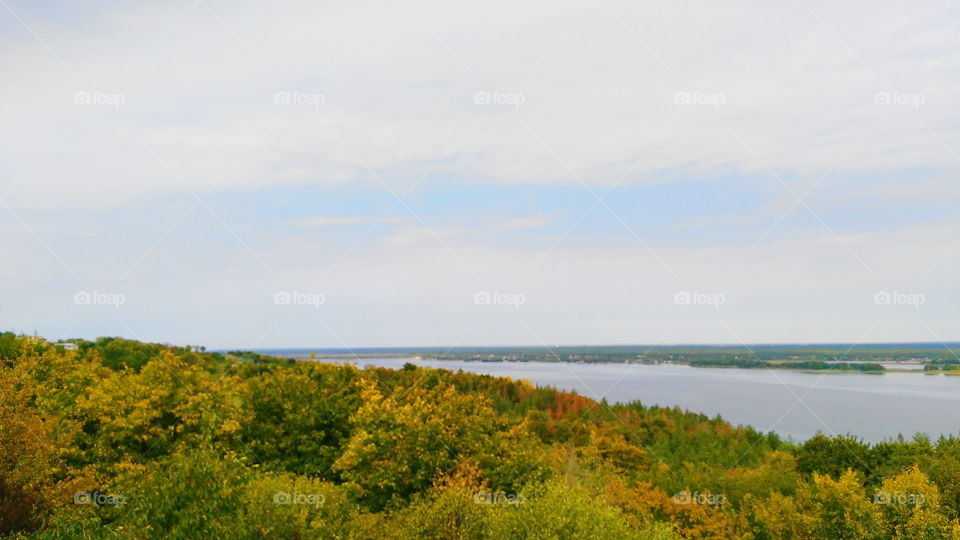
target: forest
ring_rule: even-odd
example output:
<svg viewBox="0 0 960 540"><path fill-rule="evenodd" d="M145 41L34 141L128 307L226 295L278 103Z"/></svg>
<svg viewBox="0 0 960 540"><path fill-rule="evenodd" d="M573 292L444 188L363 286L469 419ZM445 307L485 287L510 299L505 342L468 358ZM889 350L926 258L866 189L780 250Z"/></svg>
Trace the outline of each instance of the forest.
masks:
<svg viewBox="0 0 960 540"><path fill-rule="evenodd" d="M224 353L111 338L55 344L36 337L3 333L0 340L0 534L6 538L53 539L251 538L626 539L803 539L960 538L960 438L930 439L921 434L869 445L850 435L819 435L800 443L692 412L635 403L610 404L518 380L407 365L398 370L280 359L253 353Z"/></svg>

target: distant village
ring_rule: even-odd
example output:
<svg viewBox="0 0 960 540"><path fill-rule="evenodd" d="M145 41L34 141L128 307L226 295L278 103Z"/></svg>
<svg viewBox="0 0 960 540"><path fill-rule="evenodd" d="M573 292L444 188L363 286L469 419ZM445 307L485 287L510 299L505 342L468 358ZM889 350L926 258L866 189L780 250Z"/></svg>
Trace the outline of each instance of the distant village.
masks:
<svg viewBox="0 0 960 540"><path fill-rule="evenodd" d="M61 347L65 350L72 351L76 351L80 348L77 343L69 341L53 340L34 335L35 336L26 336L27 339L31 339L37 342L43 342L53 346Z"/></svg>

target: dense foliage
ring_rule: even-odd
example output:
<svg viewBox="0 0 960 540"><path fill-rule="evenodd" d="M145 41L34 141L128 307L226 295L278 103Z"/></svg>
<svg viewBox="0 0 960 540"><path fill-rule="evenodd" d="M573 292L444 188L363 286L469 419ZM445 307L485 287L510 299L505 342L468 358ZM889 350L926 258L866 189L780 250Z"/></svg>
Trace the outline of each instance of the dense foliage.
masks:
<svg viewBox="0 0 960 540"><path fill-rule="evenodd" d="M109 338L77 343L76 351L31 337L0 335L0 534L13 538L550 538L670 539L675 538L960 538L960 440L915 438L868 445L853 438L817 436L800 445L702 415L639 404L610 405L521 381L407 365L399 370L279 360L250 353L228 355Z"/></svg>

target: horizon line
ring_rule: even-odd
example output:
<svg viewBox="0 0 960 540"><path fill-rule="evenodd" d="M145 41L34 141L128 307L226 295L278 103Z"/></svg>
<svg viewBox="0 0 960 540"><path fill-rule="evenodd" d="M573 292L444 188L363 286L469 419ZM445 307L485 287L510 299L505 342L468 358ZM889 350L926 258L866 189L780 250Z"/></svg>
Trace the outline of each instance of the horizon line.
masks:
<svg viewBox="0 0 960 540"><path fill-rule="evenodd" d="M901 342L769 342L733 344L729 343L676 343L651 345L647 344L586 344L528 345L461 345L451 346L435 345L413 346L371 346L349 347L308 347L298 346L242 348L216 348L215 351L243 350L260 351L308 350L346 352L357 351L399 351L422 350L446 350L450 351L468 349L554 349L577 348L645 348L651 350L661 348L705 348L709 347L722 348L781 347L823 347L840 346L853 348L866 347L920 346L946 348L953 346L960 347L960 341L905 341Z"/></svg>

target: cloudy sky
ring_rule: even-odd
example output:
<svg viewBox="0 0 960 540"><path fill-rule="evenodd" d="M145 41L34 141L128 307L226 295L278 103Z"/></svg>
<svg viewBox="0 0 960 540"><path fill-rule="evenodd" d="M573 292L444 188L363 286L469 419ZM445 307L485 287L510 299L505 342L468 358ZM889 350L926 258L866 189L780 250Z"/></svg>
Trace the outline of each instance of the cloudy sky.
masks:
<svg viewBox="0 0 960 540"><path fill-rule="evenodd" d="M946 2L840 4L814 0L738 4L593 1L451 3L399 0L364 2L237 2L194 0L141 3L0 1L0 261L0 328L59 338L110 335L212 347L320 347L587 344L958 341L960 186L960 6Z"/></svg>

